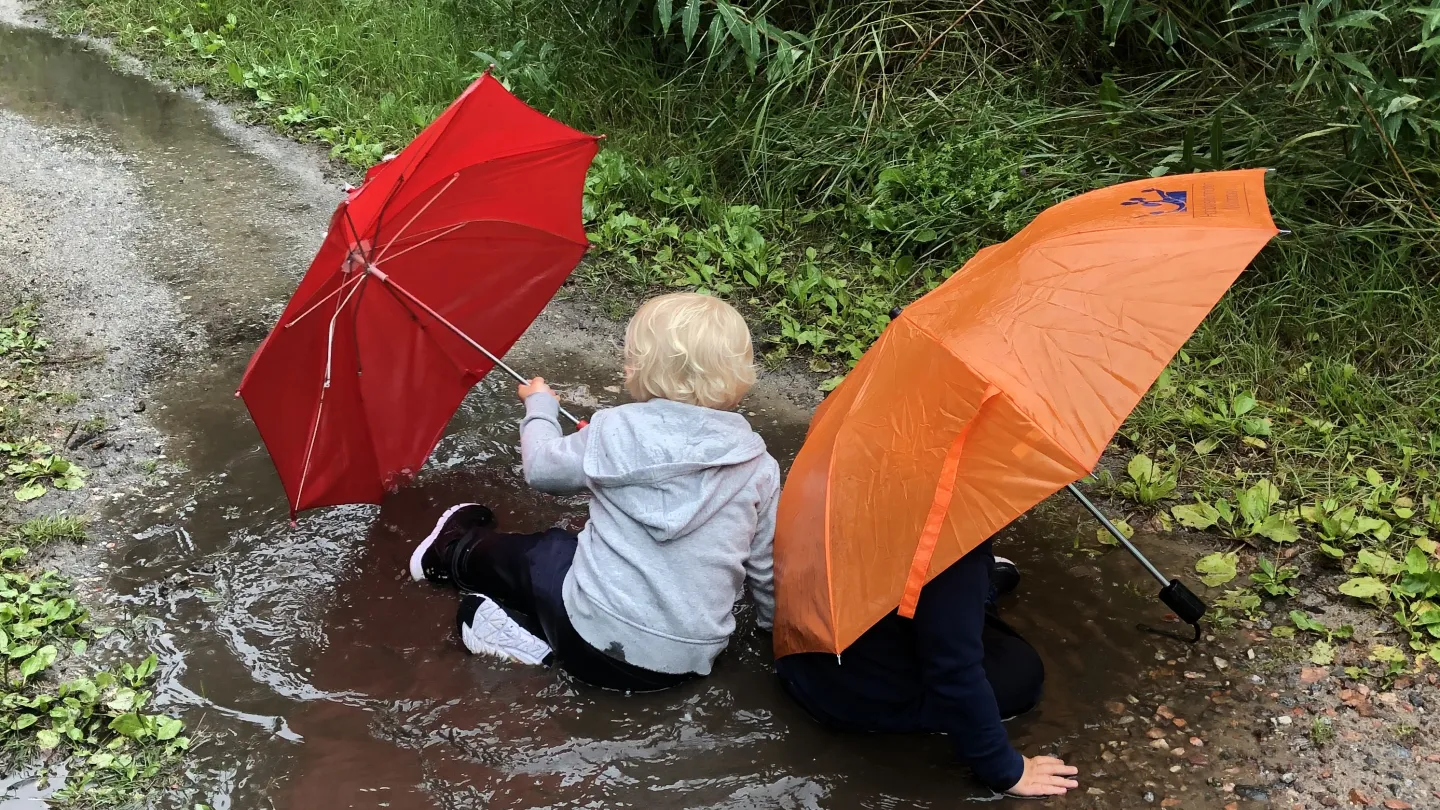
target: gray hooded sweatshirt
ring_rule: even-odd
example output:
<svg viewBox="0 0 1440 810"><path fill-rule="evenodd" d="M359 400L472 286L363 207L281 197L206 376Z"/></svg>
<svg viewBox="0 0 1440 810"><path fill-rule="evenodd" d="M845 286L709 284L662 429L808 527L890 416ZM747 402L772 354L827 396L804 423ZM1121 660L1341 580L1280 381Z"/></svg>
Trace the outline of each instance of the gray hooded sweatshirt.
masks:
<svg viewBox="0 0 1440 810"><path fill-rule="evenodd" d="M592 646L626 662L655 672L708 674L736 626L732 610L748 581L761 627L770 629L774 610L772 543L780 485L779 467L742 415L660 399L597 411L585 429L564 437L558 421L558 401L546 393L526 397L526 415L521 424L522 461L526 480L534 488L559 495L590 490L590 519L579 535L578 550L563 586L564 607L576 631Z"/></svg>

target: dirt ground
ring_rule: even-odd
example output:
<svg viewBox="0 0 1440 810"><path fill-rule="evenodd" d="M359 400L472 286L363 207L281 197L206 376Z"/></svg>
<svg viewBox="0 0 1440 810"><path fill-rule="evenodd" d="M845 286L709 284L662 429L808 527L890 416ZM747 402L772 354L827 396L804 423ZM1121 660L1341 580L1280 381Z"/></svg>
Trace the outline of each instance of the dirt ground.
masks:
<svg viewBox="0 0 1440 810"><path fill-rule="evenodd" d="M85 489L44 503L94 514L93 543L55 563L88 587L102 610L129 613L135 597L112 598L104 568L127 553L163 509L195 510L199 483L187 495L186 453L206 437L172 428L179 416L164 412L197 403L174 388L234 384L227 376L265 333L312 254L345 177L317 151L237 123L223 106L193 102L168 107L163 96L147 95L133 64L98 83L44 59L72 60L65 54L8 61L3 51L22 40L0 30L0 65L16 73L0 77L0 279L10 300L37 300L49 337L54 385L82 394L78 405L53 417L48 429L92 475ZM1343 665L1360 663L1383 624L1332 600L1333 587L1317 575L1299 603L1275 605L1270 614L1192 649L1143 640L1149 669L1109 699L1082 706L1047 744L1082 764L1082 789L1062 802L1064 807L1440 807L1440 749L1432 716L1440 701L1432 671L1403 676L1387 689L1346 679ZM612 376L621 327L583 290L570 288L543 315L511 355L517 364L559 357L602 371L571 375L570 400L583 408L606 401L605 368ZM819 397L808 373L783 370L765 374L748 407L756 421L785 427L793 443ZM1341 646L1340 660L1327 667L1309 663L1303 646L1269 633L1297 606L1334 625L1354 623L1360 643ZM850 807L826 789L792 788L787 775L758 792L735 788L726 807ZM20 3L0 0L0 23L22 24ZM1068 570L1081 577L1101 576L1101 567L1079 557ZM103 417L103 430L72 430L92 417ZM536 796L513 806L539 806L550 801Z"/></svg>

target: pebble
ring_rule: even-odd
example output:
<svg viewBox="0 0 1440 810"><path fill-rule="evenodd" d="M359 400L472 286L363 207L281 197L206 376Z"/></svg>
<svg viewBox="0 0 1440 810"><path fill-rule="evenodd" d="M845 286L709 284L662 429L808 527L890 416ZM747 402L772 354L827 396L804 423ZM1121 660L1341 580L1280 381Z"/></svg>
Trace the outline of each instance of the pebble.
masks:
<svg viewBox="0 0 1440 810"><path fill-rule="evenodd" d="M1153 740L1150 744L1150 746L1158 750L1169 750L1169 743L1163 738Z"/></svg>
<svg viewBox="0 0 1440 810"><path fill-rule="evenodd" d="M1147 791L1147 792L1143 794L1143 800L1148 803L1153 803L1155 800L1155 794L1152 792Z"/></svg>
<svg viewBox="0 0 1440 810"><path fill-rule="evenodd" d="M1229 662L1225 659L1217 656L1213 658L1213 662L1216 668L1223 671L1230 666Z"/></svg>
<svg viewBox="0 0 1440 810"><path fill-rule="evenodd" d="M1288 715L1281 715L1274 718L1273 721L1277 726L1290 726L1294 720Z"/></svg>
<svg viewBox="0 0 1440 810"><path fill-rule="evenodd" d="M1094 796L1104 795L1105 791L1099 788L1093 787L1089 787L1086 794Z"/></svg>
<svg viewBox="0 0 1440 810"><path fill-rule="evenodd" d="M1296 780L1296 775L1291 772L1286 772L1281 777L1282 781L1286 784L1293 784Z"/></svg>
<svg viewBox="0 0 1440 810"><path fill-rule="evenodd" d="M1204 747L1204 741L1198 737L1191 736L1188 741L1191 746L1196 747Z"/></svg>

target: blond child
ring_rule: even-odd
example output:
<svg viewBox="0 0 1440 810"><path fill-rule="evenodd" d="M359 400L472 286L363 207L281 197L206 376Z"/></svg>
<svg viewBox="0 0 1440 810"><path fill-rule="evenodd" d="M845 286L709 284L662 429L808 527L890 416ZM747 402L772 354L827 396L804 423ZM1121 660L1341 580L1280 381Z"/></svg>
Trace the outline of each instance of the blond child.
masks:
<svg viewBox="0 0 1440 810"><path fill-rule="evenodd" d="M554 661L578 679L597 686L628 691L654 691L709 673L735 627L733 608L748 583L761 627L769 629L773 615L772 540L780 480L779 467L743 416L733 411L755 380L749 329L733 307L705 295L679 293L653 298L640 307L627 327L624 351L625 381L635 402L597 412L587 427L566 437L557 419L559 401L540 377L518 387L527 412L520 426L524 474L531 487L553 494L591 492L589 521L578 535L559 529L531 535L496 534L490 510L470 503L452 508L411 556L412 577L455 585L466 592L456 624L467 649L529 663Z"/></svg>

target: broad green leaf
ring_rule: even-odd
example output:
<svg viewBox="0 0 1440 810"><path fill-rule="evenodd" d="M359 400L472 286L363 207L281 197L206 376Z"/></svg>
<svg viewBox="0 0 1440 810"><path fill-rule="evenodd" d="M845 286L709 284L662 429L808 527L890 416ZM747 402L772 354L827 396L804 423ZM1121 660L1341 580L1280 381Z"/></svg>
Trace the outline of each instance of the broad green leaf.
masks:
<svg viewBox="0 0 1440 810"><path fill-rule="evenodd" d="M1243 393L1236 396L1233 401L1232 408L1234 417L1241 417L1253 410L1257 405L1257 401L1254 396L1248 393Z"/></svg>
<svg viewBox="0 0 1440 810"><path fill-rule="evenodd" d="M1392 534L1392 528L1388 521L1367 516L1359 516L1352 523L1353 535L1369 534L1379 541L1385 541Z"/></svg>
<svg viewBox="0 0 1440 810"><path fill-rule="evenodd" d="M1327 556L1333 559L1343 559L1345 555L1344 551L1331 545L1324 543L1319 543L1319 550Z"/></svg>
<svg viewBox="0 0 1440 810"><path fill-rule="evenodd" d="M98 768L108 768L115 762L115 755L104 752L100 752L92 755L87 761L90 766Z"/></svg>
<svg viewBox="0 0 1440 810"><path fill-rule="evenodd" d="M1254 526L1261 523L1269 514L1271 507L1279 501L1279 495L1278 488L1267 479L1263 479L1240 494L1238 499L1240 512L1248 524Z"/></svg>
<svg viewBox="0 0 1440 810"><path fill-rule="evenodd" d="M1158 480L1163 474L1160 468L1147 455L1141 454L1131 459L1127 466L1127 471L1131 479L1142 485Z"/></svg>
<svg viewBox="0 0 1440 810"><path fill-rule="evenodd" d="M38 722L38 716L34 714L25 713L18 715L11 725L12 730L22 730L31 726Z"/></svg>
<svg viewBox="0 0 1440 810"><path fill-rule="evenodd" d="M693 48L695 35L699 26L702 0L689 0L682 14L682 32L687 49Z"/></svg>
<svg viewBox="0 0 1440 810"><path fill-rule="evenodd" d="M19 666L19 671L24 678L29 678L50 666L55 660L57 656L57 649L52 645L47 645L37 650L34 654L26 658Z"/></svg>
<svg viewBox="0 0 1440 810"><path fill-rule="evenodd" d="M1384 482L1382 476L1375 468L1371 467L1365 471L1365 477L1367 481L1371 486L1376 487L1382 486Z"/></svg>
<svg viewBox="0 0 1440 810"><path fill-rule="evenodd" d="M1199 441L1194 444L1194 449L1197 454L1202 455L1206 455L1214 451L1220 444L1218 440L1211 438L1207 438Z"/></svg>
<svg viewBox="0 0 1440 810"><path fill-rule="evenodd" d="M1180 524L1188 528L1199 530L1204 530L1215 526L1220 518L1220 512L1208 503L1202 502L1172 507L1171 513Z"/></svg>
<svg viewBox="0 0 1440 810"><path fill-rule="evenodd" d="M1360 599L1373 599L1383 603L1388 600L1389 594L1387 584L1373 577L1366 576L1353 578L1340 585L1339 590L1342 594Z"/></svg>
<svg viewBox="0 0 1440 810"><path fill-rule="evenodd" d="M1335 53L1334 58L1352 72L1373 80L1373 75L1367 65L1351 54L1345 53Z"/></svg>
<svg viewBox="0 0 1440 810"><path fill-rule="evenodd" d="M1423 574L1429 572L1429 557L1424 551L1417 547L1412 546L1407 554L1404 562L1406 572L1413 574Z"/></svg>
<svg viewBox="0 0 1440 810"><path fill-rule="evenodd" d="M1440 544L1428 537L1419 537L1414 540L1415 545L1428 555L1435 556L1438 548L1440 548Z"/></svg>
<svg viewBox="0 0 1440 810"><path fill-rule="evenodd" d="M1383 663L1403 663L1407 661L1407 657L1403 651L1396 647L1376 644L1372 647L1369 659L1375 661Z"/></svg>
<svg viewBox="0 0 1440 810"><path fill-rule="evenodd" d="M1201 558L1195 565L1196 570L1201 576L1202 583L1210 587L1218 587L1234 579L1237 574L1238 553L1234 552L1221 553L1217 552Z"/></svg>
<svg viewBox="0 0 1440 810"><path fill-rule="evenodd" d="M146 734L148 730L142 718L134 712L130 712L117 716L109 723L108 727L119 734L132 739L138 739Z"/></svg>
<svg viewBox="0 0 1440 810"><path fill-rule="evenodd" d="M1358 554L1356 562L1352 567L1350 573L1367 574L1380 577L1392 577L1401 573L1402 567L1401 563L1385 552L1376 553L1363 548Z"/></svg>
<svg viewBox="0 0 1440 810"><path fill-rule="evenodd" d="M1294 628L1286 625L1280 625L1272 628L1270 632L1272 637L1289 639L1294 637L1296 632Z"/></svg>
<svg viewBox="0 0 1440 810"><path fill-rule="evenodd" d="M1312 663L1323 666L1328 666L1333 664L1335 660L1335 650L1332 644L1328 640L1320 639L1315 642L1311 647L1310 652L1310 659Z"/></svg>
<svg viewBox="0 0 1440 810"><path fill-rule="evenodd" d="M1256 534L1265 537L1273 542L1282 544L1295 542L1301 537L1294 520L1282 514L1273 514L1266 518L1256 529Z"/></svg>
<svg viewBox="0 0 1440 810"><path fill-rule="evenodd" d="M36 744L43 750L50 750L58 747L61 741L60 735L53 730L45 729L36 733Z"/></svg>
<svg viewBox="0 0 1440 810"><path fill-rule="evenodd" d="M657 0L656 8L663 33L667 33L673 17L673 0Z"/></svg>
<svg viewBox="0 0 1440 810"><path fill-rule="evenodd" d="M1373 21L1378 20L1389 23L1389 18L1383 13L1377 10L1369 9L1348 12L1327 24L1328 28L1360 28L1374 30Z"/></svg>
<svg viewBox="0 0 1440 810"><path fill-rule="evenodd" d="M136 668L135 675L136 682L145 680L155 671L158 661L157 656L152 653Z"/></svg>
<svg viewBox="0 0 1440 810"><path fill-rule="evenodd" d="M15 498L22 502L26 502L34 500L41 497L45 494L46 490L44 486L37 482L32 482L23 486L15 491Z"/></svg>
<svg viewBox="0 0 1440 810"><path fill-rule="evenodd" d="M1247 438L1262 437L1267 437L1272 434L1273 426L1272 422L1268 417L1264 418L1247 417L1241 420L1241 427ZM1266 446L1262 441L1256 445L1262 448Z"/></svg>
<svg viewBox="0 0 1440 810"><path fill-rule="evenodd" d="M1323 635L1327 633L1328 629L1322 624L1304 612L1299 610L1291 610L1288 615L1292 622L1298 629Z"/></svg>
<svg viewBox="0 0 1440 810"><path fill-rule="evenodd" d="M122 713L131 711L134 707L137 694L134 689L126 688L122 688L116 692L114 696L106 704L107 707L116 712Z"/></svg>
<svg viewBox="0 0 1440 810"><path fill-rule="evenodd" d="M1104 526L1100 526L1096 532L1098 541L1103 544L1113 546L1119 545L1118 540L1116 540ZM1135 533L1134 529L1125 519L1116 519L1111 521L1114 526L1128 539L1133 537Z"/></svg>
<svg viewBox="0 0 1440 810"><path fill-rule="evenodd" d="M184 724L181 720L164 716L157 716L154 718L156 726L156 739L160 741L167 741L175 738L183 728Z"/></svg>

